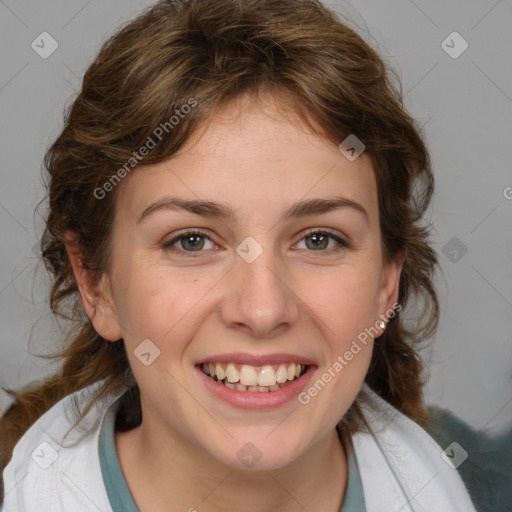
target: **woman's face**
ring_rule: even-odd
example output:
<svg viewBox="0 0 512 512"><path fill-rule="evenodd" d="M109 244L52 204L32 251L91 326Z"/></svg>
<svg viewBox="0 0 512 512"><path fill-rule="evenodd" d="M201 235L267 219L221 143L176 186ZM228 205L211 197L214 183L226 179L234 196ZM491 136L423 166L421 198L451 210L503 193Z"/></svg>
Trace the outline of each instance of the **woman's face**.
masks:
<svg viewBox="0 0 512 512"><path fill-rule="evenodd" d="M334 145L279 116L268 117L269 104L258 104L241 111L233 106L215 118L201 138L164 163L139 167L120 184L112 241L111 272L103 277L112 293L107 299L110 312L94 319L96 329L107 337L117 329L125 344L132 369L140 389L144 430L156 440L172 440L233 467L279 468L292 462L329 435L355 399L369 368L373 339L368 332L378 337L384 329L375 327L396 301L400 264L382 264L376 181L365 153L352 162Z"/></svg>

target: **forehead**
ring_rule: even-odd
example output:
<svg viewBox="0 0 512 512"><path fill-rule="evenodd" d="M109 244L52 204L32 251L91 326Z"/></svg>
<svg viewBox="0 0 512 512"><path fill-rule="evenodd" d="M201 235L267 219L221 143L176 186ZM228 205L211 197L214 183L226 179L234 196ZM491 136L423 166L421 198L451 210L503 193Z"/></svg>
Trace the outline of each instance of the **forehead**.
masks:
<svg viewBox="0 0 512 512"><path fill-rule="evenodd" d="M167 195L229 203L234 210L254 218L281 212L286 205L307 198L343 196L363 204L371 218L377 215L377 194L375 178L370 158L363 154L353 161L349 161L339 150L336 144L314 133L296 116L282 113L273 98L266 101L234 103L212 117L209 121L196 131L178 153L161 163L138 167L122 182L117 206L131 216L136 215L159 196Z"/></svg>

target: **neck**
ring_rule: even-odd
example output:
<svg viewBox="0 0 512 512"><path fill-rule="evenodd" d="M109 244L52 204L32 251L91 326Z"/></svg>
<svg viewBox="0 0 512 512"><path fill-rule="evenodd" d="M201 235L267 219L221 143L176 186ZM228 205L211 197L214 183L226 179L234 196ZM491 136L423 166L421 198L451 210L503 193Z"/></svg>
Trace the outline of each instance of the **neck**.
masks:
<svg viewBox="0 0 512 512"><path fill-rule="evenodd" d="M171 437L170 442L161 442L162 437L149 432L143 423L131 431L115 434L117 452L124 475L134 499L141 510L190 512L236 510L242 512L269 512L277 510L284 512L295 512L307 510L320 510L330 512L339 512L345 492L348 472L346 455L335 429L287 466L274 470L237 470L224 465L185 441L178 442Z"/></svg>

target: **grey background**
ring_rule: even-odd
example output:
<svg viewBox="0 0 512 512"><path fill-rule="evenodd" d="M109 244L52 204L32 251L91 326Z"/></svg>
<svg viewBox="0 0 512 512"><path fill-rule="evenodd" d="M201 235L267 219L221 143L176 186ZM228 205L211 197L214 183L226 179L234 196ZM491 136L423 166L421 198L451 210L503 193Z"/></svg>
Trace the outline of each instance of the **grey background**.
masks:
<svg viewBox="0 0 512 512"><path fill-rule="evenodd" d="M405 107L424 127L438 185L429 216L434 225L434 241L444 275L439 280L442 315L438 333L422 354L430 367L426 393L428 402L449 409L475 427L497 432L512 424L512 133L512 1L476 1L362 0L355 2L330 1L325 3L349 19L350 23L398 73L402 80ZM61 130L63 110L79 89L81 77L102 43L114 29L153 2L138 0L100 2L96 0L0 0L0 33L1 55L0 80L1 158L0 221L2 240L0 248L0 385L16 388L51 372L56 366L30 355L59 346L62 326L53 321L46 304L48 279L38 259L37 242L43 223L33 210L44 195L40 172L44 151ZM31 48L31 43L43 32L48 32L58 43L58 49L45 60ZM468 49L454 60L440 45L455 30L468 42ZM448 40L449 45L459 49L459 43Z"/></svg>

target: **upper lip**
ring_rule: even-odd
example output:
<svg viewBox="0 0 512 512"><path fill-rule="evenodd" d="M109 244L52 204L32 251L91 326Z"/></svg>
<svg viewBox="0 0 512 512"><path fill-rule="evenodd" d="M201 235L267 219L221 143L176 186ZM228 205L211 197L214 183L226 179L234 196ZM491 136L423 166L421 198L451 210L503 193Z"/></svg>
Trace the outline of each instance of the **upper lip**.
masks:
<svg viewBox="0 0 512 512"><path fill-rule="evenodd" d="M315 362L311 359L300 355L283 353L262 355L254 355L246 353L227 353L208 357L197 362L197 364L205 363L209 363L213 364L218 363L232 363L245 364L253 366L260 366L284 363L296 363L308 366L309 365L315 365Z"/></svg>

